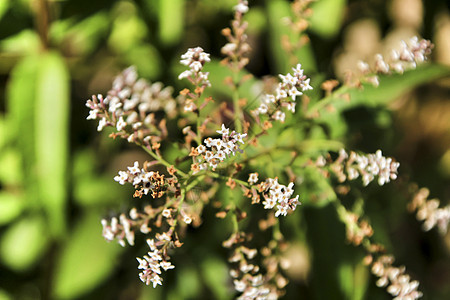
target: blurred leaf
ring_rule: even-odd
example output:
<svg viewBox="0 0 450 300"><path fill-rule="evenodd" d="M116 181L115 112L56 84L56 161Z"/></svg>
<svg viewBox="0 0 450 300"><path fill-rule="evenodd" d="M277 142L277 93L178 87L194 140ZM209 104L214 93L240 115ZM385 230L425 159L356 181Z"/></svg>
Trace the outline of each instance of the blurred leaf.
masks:
<svg viewBox="0 0 450 300"><path fill-rule="evenodd" d="M41 43L38 35L35 30L26 29L21 31L15 35L7 38L0 41L0 50L4 52L23 55L28 54L33 54L37 53L40 48Z"/></svg>
<svg viewBox="0 0 450 300"><path fill-rule="evenodd" d="M202 273L206 284L213 293L214 295L214 299L230 299L231 297L227 283L229 279L228 272L228 267L223 260L216 257L207 257L203 262L201 266Z"/></svg>
<svg viewBox="0 0 450 300"><path fill-rule="evenodd" d="M43 254L48 244L48 235L44 220L39 216L29 216L23 218L9 227L3 235L1 239L0 248L0 254L3 264L16 271L24 271L32 266Z"/></svg>
<svg viewBox="0 0 450 300"><path fill-rule="evenodd" d="M136 13L136 8L132 2L127 2L121 1L115 8L115 10L118 15L113 22L112 32L109 37L108 43L110 47L120 54L128 51L133 47L141 43L148 33L146 24Z"/></svg>
<svg viewBox="0 0 450 300"><path fill-rule="evenodd" d="M290 3L284 0L267 0L266 3L267 8L266 9L269 26L269 35L268 40L272 55L271 66L275 73L284 74L293 71L290 69L294 66L282 46L282 40L283 36L287 36L291 41L295 41L298 39L298 35L293 32L282 20L286 17L291 16L291 10ZM310 44L308 44L297 50L296 50L294 54L302 65L303 69L307 72L310 72L316 69L314 62L314 55Z"/></svg>
<svg viewBox="0 0 450 300"><path fill-rule="evenodd" d="M74 201L78 204L84 206L95 206L116 203L122 200L118 195L122 195L125 189L110 178L101 177L97 176L83 176L75 179L73 195L74 193ZM109 193L104 193L106 189Z"/></svg>
<svg viewBox="0 0 450 300"><path fill-rule="evenodd" d="M3 225L9 223L17 217L19 216L23 209L23 199L18 195L6 192L0 192L0 225Z"/></svg>
<svg viewBox="0 0 450 300"><path fill-rule="evenodd" d="M96 212L90 212L79 220L73 232L69 237L56 264L55 276L53 290L53 298L58 299L63 299L76 298L88 292L108 278L112 273L118 262L118 256L122 249L117 243L110 244L105 241L101 234L101 225Z"/></svg>
<svg viewBox="0 0 450 300"><path fill-rule="evenodd" d="M378 88L368 84L365 84L363 89L352 89L348 90L350 97L350 102L338 96L327 102L317 102L308 112L314 111L314 107L321 107L319 116L315 121L327 123L331 133L330 137L341 137L345 135L346 131L344 127L345 122L341 113L346 110L358 106L375 107L381 105L385 105L417 86L441 78L450 76L450 67L434 64L430 64L402 74L397 74L389 76L380 76L380 85Z"/></svg>
<svg viewBox="0 0 450 300"><path fill-rule="evenodd" d="M171 291L175 292L168 296L168 299L178 300L176 299L198 299L201 291L200 279L198 274L195 268L181 268L176 271L177 273L177 287Z"/></svg>
<svg viewBox="0 0 450 300"><path fill-rule="evenodd" d="M345 262L340 265L339 270L339 276L338 276L345 299L358 300L364 299L365 292L367 288L368 271L367 267L360 263L356 265L346 262Z"/></svg>
<svg viewBox="0 0 450 300"><path fill-rule="evenodd" d="M24 177L22 166L22 160L19 152L15 149L8 148L10 149L1 150L0 155L0 183L7 185L15 185L19 186L23 181L23 175Z"/></svg>
<svg viewBox="0 0 450 300"><path fill-rule="evenodd" d="M75 155L72 169L73 183L73 198L76 203L82 206L96 206L115 203L121 201L119 196L128 190L123 188L124 187L119 185L109 176L101 176L95 173L96 159L95 155L93 151L86 150L76 152ZM110 191L105 194L105 190Z"/></svg>
<svg viewBox="0 0 450 300"><path fill-rule="evenodd" d="M161 64L162 60L156 48L149 44L141 44L143 45L138 45L130 49L125 55L126 64L135 65L139 71L140 76L147 78L151 80L158 78L160 76L162 67Z"/></svg>
<svg viewBox="0 0 450 300"><path fill-rule="evenodd" d="M251 7L251 9L244 16L244 20L248 22L248 27L247 32L250 34L258 34L262 32L266 27L267 26L267 22L265 12L262 7Z"/></svg>
<svg viewBox="0 0 450 300"><path fill-rule="evenodd" d="M323 37L328 38L335 36L339 33L344 16L345 16L346 0L323 0L312 3L311 7L313 11L313 13L310 19L310 29L314 32Z"/></svg>
<svg viewBox="0 0 450 300"><path fill-rule="evenodd" d="M184 0L159 0L159 8L158 12L159 24L159 37L162 43L166 45L172 45L180 40L184 30L185 9L185 5Z"/></svg>
<svg viewBox="0 0 450 300"><path fill-rule="evenodd" d="M38 68L40 60L38 56L27 56L15 66L11 73L7 88L7 105L9 130L9 134L17 139L17 149L23 158L23 170L26 175L25 181L29 184L33 183L31 177L33 173L32 168L35 159L34 148L34 136L35 104L34 100L35 98L36 84L38 76Z"/></svg>
<svg viewBox="0 0 450 300"><path fill-rule="evenodd" d="M11 295L8 294L5 290L1 289L0 290L0 300L11 300L13 299Z"/></svg>
<svg viewBox="0 0 450 300"><path fill-rule="evenodd" d="M53 22L50 31L50 35L56 43L61 44L59 47L63 49L68 53L82 56L86 56L90 54L94 51L107 35L110 24L110 21L106 12L99 12L76 23L74 19L70 19Z"/></svg>
<svg viewBox="0 0 450 300"><path fill-rule="evenodd" d="M9 8L9 4L10 0L0 0L0 20L1 20L3 16L8 9Z"/></svg>
<svg viewBox="0 0 450 300"><path fill-rule="evenodd" d="M70 108L69 89L69 74L63 58L56 52L45 53L41 58L36 94L36 123L35 127L36 163L37 178L40 196L48 215L51 233L56 236L62 237L66 229L65 216L64 212L66 203L68 158L69 112Z"/></svg>

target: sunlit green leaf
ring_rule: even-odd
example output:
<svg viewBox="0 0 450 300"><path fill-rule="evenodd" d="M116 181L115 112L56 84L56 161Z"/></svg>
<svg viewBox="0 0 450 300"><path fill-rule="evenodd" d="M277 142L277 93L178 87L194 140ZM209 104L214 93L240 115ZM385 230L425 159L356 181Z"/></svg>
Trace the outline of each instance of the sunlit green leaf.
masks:
<svg viewBox="0 0 450 300"><path fill-rule="evenodd" d="M113 22L113 27L108 42L109 46L117 52L122 53L128 51L134 46L139 45L146 36L148 32L147 27L143 20L136 14L136 8L132 2L127 2L123 1L118 3L115 9L117 16Z"/></svg>
<svg viewBox="0 0 450 300"><path fill-rule="evenodd" d="M10 222L20 215L22 211L23 207L23 199L18 195L6 192L0 192L0 225L6 224Z"/></svg>
<svg viewBox="0 0 450 300"><path fill-rule="evenodd" d="M159 19L159 35L160 39L164 44L169 45L173 44L179 41L183 33L184 29L184 23L185 5L184 0L160 0L158 13Z"/></svg>
<svg viewBox="0 0 450 300"><path fill-rule="evenodd" d="M24 271L32 266L43 255L48 243L48 236L44 220L39 216L29 216L10 226L3 235L0 242L0 257L3 264L16 271Z"/></svg>
<svg viewBox="0 0 450 300"><path fill-rule="evenodd" d="M101 234L101 227L100 220L97 213L92 212L80 219L77 224L72 234L68 237L67 242L62 250L61 254L57 261L56 266L53 290L53 295L55 299L60 299L77 298L91 290L107 279L119 262L117 259L122 247L116 243L112 244L106 242Z"/></svg>
<svg viewBox="0 0 450 300"><path fill-rule="evenodd" d="M36 120L35 129L36 168L39 190L39 194L50 219L50 228L53 234L61 237L65 230L65 209L67 193L67 183L69 116L70 105L69 92L69 76L67 68L63 59L60 55L54 52L50 52L41 56L41 62L39 72L39 76L36 89Z"/></svg>
<svg viewBox="0 0 450 300"><path fill-rule="evenodd" d="M8 9L9 8L9 4L10 0L0 0L0 20L1 20L3 16Z"/></svg>
<svg viewBox="0 0 450 300"><path fill-rule="evenodd" d="M26 29L16 34L0 41L0 49L5 52L20 54L32 54L37 53L40 47L40 42L38 34L34 30Z"/></svg>
<svg viewBox="0 0 450 300"><path fill-rule="evenodd" d="M339 33L344 16L344 11L346 7L346 0L323 0L315 2L311 5L314 14L310 17L311 30L320 35L327 38L332 37Z"/></svg>

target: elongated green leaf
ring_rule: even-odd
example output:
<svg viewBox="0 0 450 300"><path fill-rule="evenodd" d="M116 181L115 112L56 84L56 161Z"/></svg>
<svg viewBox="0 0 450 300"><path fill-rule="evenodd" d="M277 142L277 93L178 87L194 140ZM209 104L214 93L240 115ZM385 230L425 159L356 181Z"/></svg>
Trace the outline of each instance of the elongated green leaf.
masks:
<svg viewBox="0 0 450 300"><path fill-rule="evenodd" d="M316 2L312 4L313 14L311 18L310 17L311 30L320 35L324 37L332 37L339 33L344 16L344 11L346 7L346 0L322 0Z"/></svg>
<svg viewBox="0 0 450 300"><path fill-rule="evenodd" d="M65 207L67 183L68 140L69 112L70 108L69 101L69 75L64 61L60 55L53 52L42 55L36 92L36 118L35 131L36 171L40 198L48 215L51 232L54 236L62 236L65 231L65 217L64 213Z"/></svg>
<svg viewBox="0 0 450 300"><path fill-rule="evenodd" d="M281 74L285 74L292 71L291 68L294 67L290 61L289 57L286 53L282 46L282 37L287 36L292 42L299 38L287 25L283 23L283 19L291 15L291 9L289 1L279 0L266 0L267 8L267 15L269 23L269 44L273 56L272 67L274 71ZM303 68L307 72L317 69L314 63L314 57L310 45L306 45L295 52L295 55L299 60Z"/></svg>
<svg viewBox="0 0 450 300"><path fill-rule="evenodd" d="M38 75L39 56L28 56L16 65L11 74L10 80L7 87L7 105L9 132L10 136L15 137L17 145L17 149L23 158L23 171L27 175L25 179L28 184L32 184L31 174L33 174L32 169L35 157L34 152L34 110L35 106L34 99L35 97L36 83Z"/></svg>
<svg viewBox="0 0 450 300"><path fill-rule="evenodd" d="M22 219L10 227L4 234L0 242L0 257L3 264L16 271L24 271L29 268L41 257L45 250L48 243L48 237L44 220L39 216L31 216Z"/></svg>
<svg viewBox="0 0 450 300"><path fill-rule="evenodd" d="M184 0L160 0L158 13L159 17L159 36L162 42L167 45L171 45L179 41L183 33L184 27L184 23L185 5Z"/></svg>
<svg viewBox="0 0 450 300"><path fill-rule="evenodd" d="M110 244L105 241L101 234L101 225L97 213L93 212L81 218L74 231L70 236L67 243L64 247L56 265L53 293L54 299L70 299L79 297L88 292L101 283L110 275L118 262L117 258L122 249L121 246L115 243Z"/></svg>
<svg viewBox="0 0 450 300"><path fill-rule="evenodd" d="M11 1L7 0L0 0L0 20L1 20L4 14L8 9L9 7L9 2Z"/></svg>
<svg viewBox="0 0 450 300"><path fill-rule="evenodd" d="M409 91L418 85L433 81L437 79L450 76L450 68L446 66L431 64L419 68L401 75L380 76L380 84L378 88L371 85L364 85L364 89L351 89L346 91L350 97L350 101L345 100L345 97L337 97L327 102L326 105L322 105L319 111L320 115L317 121L322 121L327 124L330 124L330 129L334 132L330 133L332 137L337 137L345 134L345 129L341 126L337 127L336 124L343 124L342 116L342 112L348 109L359 106L375 107L382 105L386 105L397 98L401 95ZM314 106L321 105L320 101L312 107L310 113L314 112ZM339 132L335 132L336 127L340 129ZM326 109L331 107L333 109Z"/></svg>

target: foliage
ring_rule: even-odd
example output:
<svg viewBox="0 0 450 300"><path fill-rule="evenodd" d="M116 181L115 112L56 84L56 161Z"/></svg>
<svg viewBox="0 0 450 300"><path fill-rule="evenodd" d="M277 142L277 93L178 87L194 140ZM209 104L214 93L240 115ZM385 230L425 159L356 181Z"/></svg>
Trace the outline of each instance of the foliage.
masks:
<svg viewBox="0 0 450 300"><path fill-rule="evenodd" d="M262 259L278 259L276 273L265 278L287 298L328 299L389 299L391 294L376 286L385 275L374 267L393 264L384 252L396 256L393 266L406 265L406 273L418 280L425 299L447 299L450 294L448 287L449 237L437 230L421 231L423 219L427 230L434 226L429 216L445 213L449 175L449 138L446 99L449 87L436 81L450 76L449 67L432 62L401 74L378 74L379 86L375 88L371 76L380 69L341 79L338 87L326 79L340 76L332 66L339 52L349 46L345 39L346 31L361 14L377 21L385 36L396 23L379 3L360 1L249 1L249 11L243 12L238 24L230 24L237 1L184 0L44 1L0 1L0 69L1 75L0 142L0 298L87 299L111 298L166 299L232 298L237 296L226 259L235 252L222 246L222 241L238 242L249 249L259 249L256 257L248 260L269 275L271 263ZM97 125L85 120L89 112L84 103L93 94L107 94L116 75L132 64L141 78L173 87L176 109L157 109L148 145L137 138L127 141L134 129L127 127L105 128L108 134L96 134ZM123 212L128 220L133 207L140 212L151 204L158 215L168 209L173 221L179 248L169 252L174 268L161 273L165 284L154 289L139 282L136 257L142 258L149 250L145 235L137 231L133 247L121 247L102 238L101 218L109 221ZM268 116L251 114L276 87L280 78L266 75L288 74L300 62L313 90L299 88L294 114L284 110L284 122L275 121L276 107ZM339 175L350 177L352 149L363 157L380 149L400 162L397 179L378 187L376 180L364 187L361 179L340 182ZM119 170L125 170L136 161L147 161L146 170L178 178L159 201L145 195L133 200L134 186L123 186L113 180ZM260 183L276 176L286 191L291 181L302 205L284 217L282 212L264 210L264 204L252 204L253 188L263 200L271 191L247 180L257 171ZM192 147L197 148L208 137L232 141L241 147L244 153L229 154L214 168L192 172ZM179 57L190 48L199 46L211 53L210 62L203 60L201 72L208 72L211 86L202 81L177 80L178 75L190 67L179 64ZM433 41L432 27L443 2L427 3L423 35ZM425 120L425 127L410 115L435 100L440 105ZM236 49L220 50L237 37L241 42ZM223 123L230 131L225 135L217 133ZM159 227L154 227L149 237L154 239ZM440 198L442 203L427 199L429 195ZM429 186L431 193L413 186ZM231 137L233 129L244 136ZM401 99L421 99L403 104ZM237 33L244 29L247 41ZM253 231L253 238L242 236ZM346 148L348 157L338 150ZM282 277L290 282L285 288ZM147 149L143 152L133 142ZM282 106L291 108L285 99Z"/></svg>

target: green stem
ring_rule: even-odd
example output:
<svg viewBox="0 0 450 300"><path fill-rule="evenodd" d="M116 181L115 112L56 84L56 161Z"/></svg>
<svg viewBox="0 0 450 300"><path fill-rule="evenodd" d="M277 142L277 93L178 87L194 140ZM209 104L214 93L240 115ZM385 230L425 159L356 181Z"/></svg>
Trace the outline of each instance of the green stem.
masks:
<svg viewBox="0 0 450 300"><path fill-rule="evenodd" d="M312 116L320 110L335 100L340 98L343 94L347 93L350 88L349 86L344 85L339 88L332 93L328 96L317 102L308 109L306 114L307 118Z"/></svg>
<svg viewBox="0 0 450 300"><path fill-rule="evenodd" d="M167 167L173 167L176 171L178 173L183 177L185 178L189 176L188 175L171 164L165 160L160 156L159 156L151 150L144 146L141 147L156 160L162 164Z"/></svg>
<svg viewBox="0 0 450 300"><path fill-rule="evenodd" d="M240 133L242 133L242 122L244 121L242 112L241 108L239 104L239 90L238 92L239 84L239 74L238 61L235 57L233 60L234 69L233 67L233 82L234 86L233 95L233 103L235 114L235 130Z"/></svg>

